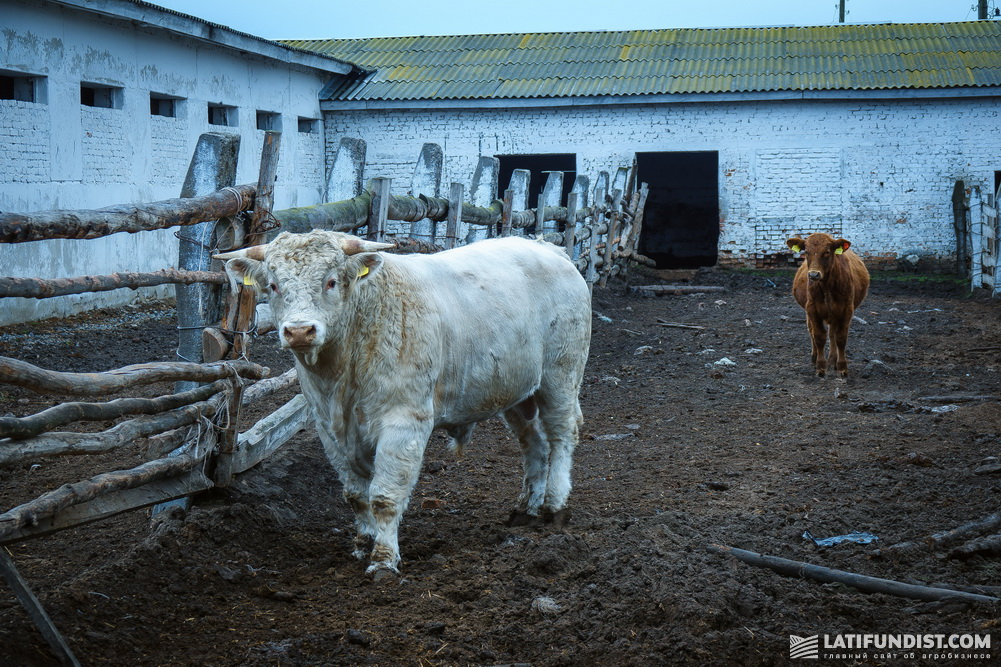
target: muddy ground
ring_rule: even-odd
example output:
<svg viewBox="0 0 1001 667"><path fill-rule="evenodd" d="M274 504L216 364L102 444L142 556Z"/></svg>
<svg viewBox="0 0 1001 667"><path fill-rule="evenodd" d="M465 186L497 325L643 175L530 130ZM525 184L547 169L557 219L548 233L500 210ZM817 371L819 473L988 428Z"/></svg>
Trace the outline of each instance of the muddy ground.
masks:
<svg viewBox="0 0 1001 667"><path fill-rule="evenodd" d="M726 291L644 299L617 283L595 292L592 349L581 401L586 421L575 461L571 522L566 528L505 526L521 481L518 445L497 420L481 425L463 459L454 459L436 434L401 532L402 579L372 583L350 553L351 517L315 434L305 432L229 488L199 497L188 511L136 512L9 547L15 562L82 663L88 665L704 665L788 664L790 636L878 633L992 634L992 664L1001 652L1001 607L981 604L933 604L776 574L706 550L718 544L904 582L972 588L1001 585L1000 554L988 550L953 558L947 549L891 558L874 553L882 547L951 529L1000 511L1001 476L982 473L1001 456L1001 305L948 280L878 275L849 338L850 379L818 379L811 370L804 316L789 294L791 274L706 271L693 276L690 283L723 287ZM0 353L58 370L98 371L138 362L173 359L176 337L170 304L0 330ZM61 484L142 462L142 446L123 454L52 460L0 470L2 511ZM7 588L0 585L0 665L55 665L43 640ZM60 400L0 386L0 413L31 414ZM836 658L826 664L971 664L963 658L880 657L871 649L863 659ZM253 357L278 372L290 366L271 338L256 341ZM876 543L817 547L803 532L822 538L862 531L879 536ZM632 274L631 283L663 281ZM666 327L661 320L702 328Z"/></svg>

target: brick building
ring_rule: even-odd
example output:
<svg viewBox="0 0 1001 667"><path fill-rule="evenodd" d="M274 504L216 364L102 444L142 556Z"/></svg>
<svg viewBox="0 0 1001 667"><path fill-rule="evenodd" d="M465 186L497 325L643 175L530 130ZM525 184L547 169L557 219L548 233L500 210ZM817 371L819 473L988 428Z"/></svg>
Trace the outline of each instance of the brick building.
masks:
<svg viewBox="0 0 1001 667"><path fill-rule="evenodd" d="M530 169L536 189L548 170L586 175L631 164L652 189L640 249L665 267L787 264L786 236L820 230L845 235L873 266L891 266L905 256L930 269L952 266L957 246L951 197L957 180L974 192L993 193L1001 180L1001 22L655 30L271 42L136 0L1 0L7 37L0 55L0 210L88 208L177 197L197 136L211 130L242 136L238 182L254 182L264 129L284 128L275 207L310 205L325 200L338 146L345 137L366 142L364 177L390 176L396 194L407 192L422 145L437 144L443 153L444 180L468 184L481 156L499 158L502 190L512 169ZM169 233L115 236L99 241L0 245L0 274L14 276L64 277L123 270L146 271L176 265L178 241ZM127 302L133 293L122 291L38 301L6 299L0 324Z"/></svg>

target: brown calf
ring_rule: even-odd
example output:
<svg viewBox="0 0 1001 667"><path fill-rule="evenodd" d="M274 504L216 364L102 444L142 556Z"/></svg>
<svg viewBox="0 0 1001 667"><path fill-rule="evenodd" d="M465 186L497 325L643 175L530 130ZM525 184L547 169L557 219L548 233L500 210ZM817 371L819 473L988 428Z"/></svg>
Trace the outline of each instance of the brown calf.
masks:
<svg viewBox="0 0 1001 667"><path fill-rule="evenodd" d="M807 323L812 342L812 359L818 376L824 377L829 362L825 357L825 345L830 332L830 363L843 378L847 375L846 342L854 311L866 297L870 281L868 271L859 257L849 249L851 243L843 238L835 239L826 233L814 233L805 240L798 238L787 239L787 245L795 252L803 252L805 259L794 276L793 296L807 314Z"/></svg>

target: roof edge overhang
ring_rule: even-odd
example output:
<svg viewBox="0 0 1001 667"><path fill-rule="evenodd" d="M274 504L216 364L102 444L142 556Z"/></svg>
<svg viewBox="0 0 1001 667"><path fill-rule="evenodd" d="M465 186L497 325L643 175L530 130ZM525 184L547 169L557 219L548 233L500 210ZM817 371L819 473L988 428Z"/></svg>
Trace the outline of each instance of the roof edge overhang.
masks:
<svg viewBox="0 0 1001 667"><path fill-rule="evenodd" d="M807 90L705 93L687 93L551 98L499 98L477 99L415 100L323 100L320 104L321 111L352 111L359 110L470 109L549 108L669 104L779 101L897 100L1001 97L1001 87L980 86L930 89Z"/></svg>
<svg viewBox="0 0 1001 667"><path fill-rule="evenodd" d="M64 6L83 12L131 22L137 25L162 30L203 42L242 52L254 54L263 58L289 63L325 72L343 75L356 74L368 71L353 64L336 58L297 48L238 31L223 25L214 23L139 0L48 0L53 4Z"/></svg>

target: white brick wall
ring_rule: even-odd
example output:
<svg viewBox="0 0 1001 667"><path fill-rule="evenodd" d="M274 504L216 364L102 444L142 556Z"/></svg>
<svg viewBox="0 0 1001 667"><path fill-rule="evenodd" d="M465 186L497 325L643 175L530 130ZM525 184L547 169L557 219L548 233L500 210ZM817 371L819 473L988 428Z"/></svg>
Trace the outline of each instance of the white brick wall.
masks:
<svg viewBox="0 0 1001 667"><path fill-rule="evenodd" d="M950 193L957 178L971 185L992 185L994 170L1001 170L1001 156L996 139L1001 103L998 98L974 97L963 99L907 99L884 101L772 101L536 109L524 108L472 110L338 111L325 114L328 160L343 136L363 138L368 146L365 178L384 176L394 179L393 194L404 194L423 142L440 143L446 156L443 182L460 181L468 186L479 155L538 153L577 153L578 170L593 177L597 172L631 164L635 152L719 151L720 259L746 260L787 251L784 241L789 234L832 230L849 238L863 255L889 257L906 250L946 258L955 250Z"/></svg>
<svg viewBox="0 0 1001 667"><path fill-rule="evenodd" d="M50 138L47 123L43 115L44 105L35 103L10 100L0 100L0 160L0 175L11 182L26 183L45 181L49 179L48 159Z"/></svg>

